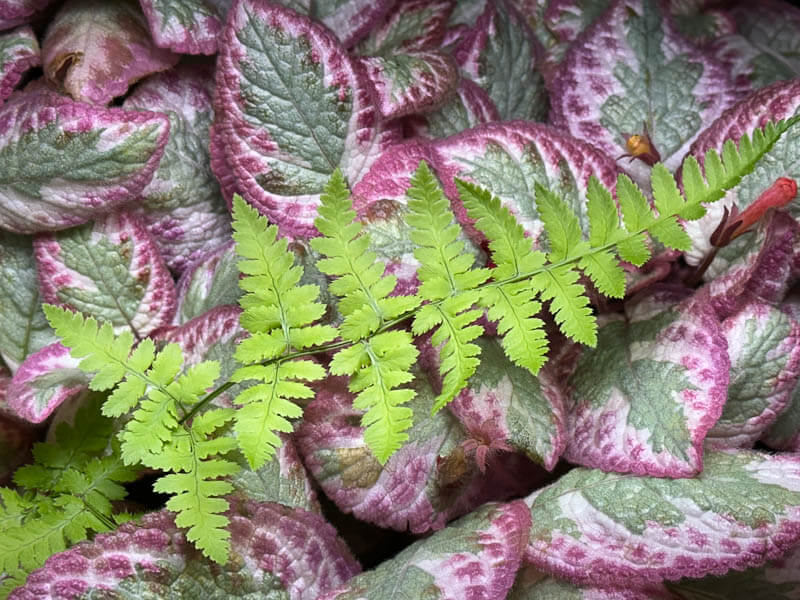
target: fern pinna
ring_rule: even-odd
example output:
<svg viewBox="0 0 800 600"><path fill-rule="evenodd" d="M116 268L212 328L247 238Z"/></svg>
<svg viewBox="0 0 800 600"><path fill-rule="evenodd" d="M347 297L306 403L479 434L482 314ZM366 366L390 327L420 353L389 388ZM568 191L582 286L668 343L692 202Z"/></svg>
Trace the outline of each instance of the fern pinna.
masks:
<svg viewBox="0 0 800 600"><path fill-rule="evenodd" d="M650 256L648 234L669 247L686 251L690 241L679 220L696 220L706 213L703 204L719 199L751 170L787 129L800 121L798 117L759 129L736 145L727 141L721 156L711 149L704 157L704 169L690 156L682 166L682 193L671 173L658 162L651 171L652 201L625 175L618 176L616 198L593 177L587 188L589 235L584 237L577 216L562 199L537 184L535 205L546 235L542 247L534 248L513 215L487 191L467 181L456 181L466 212L488 241L492 268L479 268L464 247L461 229L432 171L422 162L410 181L406 219L419 265L417 294L395 294L397 281L369 249L370 241L355 215L344 180L338 170L326 186L315 225L321 235L310 242L322 256L317 267L333 279L328 290L338 298L338 326L321 322L328 308L319 301L319 287L300 283L304 273L275 227L237 196L233 201L234 237L242 274L241 325L251 335L238 345L235 357L241 365L228 382L216 384L220 366L212 360L184 369L181 349L173 343L158 351L148 338L135 345L130 332L114 337L110 326L50 305L45 308L48 319L85 370L93 374L91 389L110 392L101 409L105 416L124 418L119 435L119 458L126 469L139 464L165 472L155 489L173 495L167 504L198 548L215 561L224 562L229 552L225 497L232 488L225 478L239 468L230 453L241 452L253 469L272 457L281 441L275 432L290 432L302 410L294 401L314 396L310 384L331 374L348 376L355 407L363 412L364 439L382 464L403 444L412 421L410 371L418 356L413 336L431 332L432 342L439 350L442 387L432 410L440 410L462 390L480 362L479 346L473 341L484 332L477 319L485 313L497 326L505 353L516 364L536 374L546 360L548 341L540 315L545 304L563 334L581 343L595 345L598 327L581 276L586 276L601 294L619 299L625 295L625 277L619 260L641 266ZM16 515L36 499L4 493L2 518L17 528L27 521ZM242 386L231 409L213 406L210 401L235 384ZM32 560L4 558L1 568L9 572L31 568Z"/></svg>

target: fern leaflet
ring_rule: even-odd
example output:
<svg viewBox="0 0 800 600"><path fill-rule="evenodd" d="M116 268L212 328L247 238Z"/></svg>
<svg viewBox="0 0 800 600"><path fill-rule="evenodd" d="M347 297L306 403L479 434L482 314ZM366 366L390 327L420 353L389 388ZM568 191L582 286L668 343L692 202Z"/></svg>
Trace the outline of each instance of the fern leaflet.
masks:
<svg viewBox="0 0 800 600"><path fill-rule="evenodd" d="M348 192L341 174L336 171L324 191L315 225L323 236L312 240L311 245L325 257L318 264L322 271L335 277L329 289L341 297L338 306L344 318L340 330L342 338L355 343L335 354L330 365L331 374L350 376L349 389L356 394L354 407L365 412L362 418L366 442L382 464L407 440L406 430L411 427L411 410L402 405L414 398L414 390L397 388L413 379L408 373L418 354L410 335L402 331L376 331L391 325L393 319L417 307L421 300L416 296L389 296L398 282L394 275L385 276L385 267L368 248L370 241L355 218Z"/></svg>
<svg viewBox="0 0 800 600"><path fill-rule="evenodd" d="M315 285L298 285L303 274L302 266L293 266L294 256L288 249L286 239L277 239L277 227L268 225L264 219L238 195L234 198L233 222L236 251L243 259L239 264L240 271L246 275L239 283L246 292L239 301L243 309L239 322L251 335L237 346L235 358L244 365L234 372L232 380L236 382L255 381L260 382L243 390L235 397L235 402L244 406L236 412L234 428L242 451L253 470L261 467L281 443L275 431L291 432L292 426L288 419L300 417L302 410L290 400L313 397L313 391L304 383L321 379L326 375L324 369L313 361L290 358L291 352L332 341L337 335L336 329L328 325L312 324L324 315L326 306L318 301L319 287Z"/></svg>
<svg viewBox="0 0 800 600"><path fill-rule="evenodd" d="M482 313L475 307L482 297L478 287L490 277L490 270L481 268L473 269L475 257L464 251L464 242L458 240L461 230L435 177L423 161L411 179L411 185L407 192L409 199L406 221L411 228L410 239L418 246L413 254L421 264L417 274L421 283L418 294L429 303L423 305L414 317L412 329L417 336L436 328L431 339L434 345L440 346L440 370L443 376L442 388L433 405L432 414L441 409L462 389L479 364L480 347L471 342L483 333L483 328L473 323Z"/></svg>

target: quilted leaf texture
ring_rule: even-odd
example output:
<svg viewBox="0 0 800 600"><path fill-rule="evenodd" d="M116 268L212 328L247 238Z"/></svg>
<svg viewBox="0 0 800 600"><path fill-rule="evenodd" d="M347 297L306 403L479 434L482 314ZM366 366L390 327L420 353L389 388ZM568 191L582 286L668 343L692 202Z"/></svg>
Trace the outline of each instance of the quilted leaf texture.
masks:
<svg viewBox="0 0 800 600"><path fill-rule="evenodd" d="M525 529L528 518L520 501L506 504L487 504L430 537L414 543L392 559L384 562L377 568L354 577L345 586L322 596L319 600L376 600L424 598L447 600L458 600L466 598L479 598L487 600L504 600L514 580L514 575L519 565L518 559L520 548L524 547Z"/></svg>
<svg viewBox="0 0 800 600"><path fill-rule="evenodd" d="M0 109L0 172L5 173L0 186L0 227L19 233L32 233L73 227L105 213L134 198L152 178L168 139L169 123L164 115L107 109L77 102L40 88L14 94Z"/></svg>
<svg viewBox="0 0 800 600"><path fill-rule="evenodd" d="M41 64L39 45L33 30L29 27L21 27L8 33L0 34L0 102L6 99L11 93L27 70Z"/></svg>
<svg viewBox="0 0 800 600"><path fill-rule="evenodd" d="M13 592L9 598L16 600L79 598L86 594L107 593L136 597L223 597L311 600L340 585L361 570L332 527L318 515L301 509L292 509L276 504L249 501L239 505L235 514L230 514L231 547L238 558L216 568L188 544L168 511L147 514L137 523L125 523L112 533L99 535L91 542L84 542L66 551L52 556L43 567L30 575L26 584Z"/></svg>
<svg viewBox="0 0 800 600"><path fill-rule="evenodd" d="M184 54L214 54L217 49L217 39L222 29L223 23L216 3L210 3L203 0L140 0L141 7L147 20L153 40L156 46Z"/></svg>
<svg viewBox="0 0 800 600"><path fill-rule="evenodd" d="M71 308L112 324L117 333L127 330L142 338L162 325L169 325L175 310L175 290L172 278L152 239L139 219L127 212L117 212L86 225L61 232L40 235L34 242L43 300L49 303Z"/></svg>
<svg viewBox="0 0 800 600"><path fill-rule="evenodd" d="M531 508L532 529L524 559L538 569L577 584L634 589L662 581L724 573L731 569L741 570L781 557L800 540L800 465L795 455L774 456L757 452L740 450L733 452L706 452L703 472L693 479L668 479L628 476L581 468L571 471L549 487L536 491L525 500Z"/></svg>
<svg viewBox="0 0 800 600"><path fill-rule="evenodd" d="M336 168L340 168L349 184L355 183L387 142L387 131L379 125L373 92L362 69L326 27L279 5L240 0L231 7L218 62L214 128L245 198L290 235L314 235L313 223L323 187Z"/></svg>
<svg viewBox="0 0 800 600"><path fill-rule="evenodd" d="M628 309L627 318L609 317L599 329L597 348L583 350L574 372L568 380L567 421L568 441L565 456L570 461L604 470L658 477L692 477L702 470L703 440L720 415L726 399L730 364L726 350L726 343L717 320L709 308L690 299L681 304L673 304L686 292L668 289L651 295L639 304Z"/></svg>

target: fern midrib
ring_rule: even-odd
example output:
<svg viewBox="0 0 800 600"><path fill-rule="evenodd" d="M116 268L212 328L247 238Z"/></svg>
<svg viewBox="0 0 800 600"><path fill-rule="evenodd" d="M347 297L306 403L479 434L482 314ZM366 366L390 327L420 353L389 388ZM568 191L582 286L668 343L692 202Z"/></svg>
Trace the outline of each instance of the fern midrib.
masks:
<svg viewBox="0 0 800 600"><path fill-rule="evenodd" d="M387 398L385 392L388 388L385 386L381 370L379 366L382 363L367 340L363 340L362 343L374 369L376 380L376 385L381 392L380 397L380 401L384 408L385 419L390 425L394 425L394 420L392 417L392 407ZM396 431L396 426L389 428L389 431Z"/></svg>

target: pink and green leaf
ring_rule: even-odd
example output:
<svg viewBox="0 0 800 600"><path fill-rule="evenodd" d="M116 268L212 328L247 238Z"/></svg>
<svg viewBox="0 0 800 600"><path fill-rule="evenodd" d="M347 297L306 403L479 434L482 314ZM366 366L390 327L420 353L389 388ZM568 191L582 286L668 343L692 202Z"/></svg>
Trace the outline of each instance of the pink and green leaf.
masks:
<svg viewBox="0 0 800 600"><path fill-rule="evenodd" d="M48 91L15 93L0 109L0 171L4 174L0 186L0 227L20 233L30 233L72 227L105 213L134 198L151 179L164 151L169 129L168 118L159 114L106 109L76 102Z"/></svg>
<svg viewBox="0 0 800 600"><path fill-rule="evenodd" d="M169 49L180 54L198 54L211 55L217 51L217 39L223 27L222 16L215 2L208 2L204 0L140 0L141 7L147 20L153 40L156 46Z"/></svg>
<svg viewBox="0 0 800 600"><path fill-rule="evenodd" d="M8 388L8 406L16 416L32 423L40 423L46 419L65 401L88 389L89 377L77 367L80 360L70 356L70 349L55 341L27 357L15 372Z"/></svg>
<svg viewBox="0 0 800 600"><path fill-rule="evenodd" d="M139 219L127 212L119 211L89 224L60 232L39 235L34 243L43 301L76 310L102 321L109 321L118 333L125 330L131 331L138 337L143 337L158 328L170 323L174 315L176 302L174 282L162 259L154 242Z"/></svg>
<svg viewBox="0 0 800 600"><path fill-rule="evenodd" d="M456 60L464 73L486 91L496 106L502 120L524 119L534 121L542 121L547 113L547 94L542 76L537 70L539 61L535 38L518 12L504 0L496 2L487 2L484 10L474 26L462 38L454 52Z"/></svg>
<svg viewBox="0 0 800 600"><path fill-rule="evenodd" d="M730 363L726 351L726 342L716 318L708 306L690 300L674 306L675 292L667 290L626 309L626 317L607 317L599 327L597 347L584 349L568 382L567 421L568 442L564 457L571 462L608 471L658 477L693 477L702 470L703 440L722 412L728 384Z"/></svg>
<svg viewBox="0 0 800 600"><path fill-rule="evenodd" d="M30 27L22 27L0 35L0 103L10 95L26 71L41 64L41 57L38 42L34 33Z"/></svg>
<svg viewBox="0 0 800 600"><path fill-rule="evenodd" d="M335 169L340 168L351 185L357 181L388 141L385 130L379 126L372 90L361 67L349 56L340 42L322 25L281 6L242 0L232 7L224 34L217 70L215 136L242 188L243 196L289 234L313 235L313 222L323 187Z"/></svg>
<svg viewBox="0 0 800 600"><path fill-rule="evenodd" d="M225 243L231 236L230 215L209 164L209 142L208 129L213 119L211 70L200 67L180 67L148 78L125 101L123 108L164 113L170 118L170 137L154 177L140 194L141 202L137 204L135 212L146 224L169 268L180 274L189 263L211 247Z"/></svg>
<svg viewBox="0 0 800 600"><path fill-rule="evenodd" d="M178 56L153 44L145 18L138 6L131 2L108 2L104 0L69 0L52 20L42 43L43 64L46 77L63 89L76 100L105 105L116 97L123 95L131 84L147 75L172 67L178 60Z"/></svg>
<svg viewBox="0 0 800 600"><path fill-rule="evenodd" d="M7 366L15 371L27 356L57 340L42 311L38 279L31 238L0 231L0 355Z"/></svg>
<svg viewBox="0 0 800 600"><path fill-rule="evenodd" d="M45 8L52 0L0 0L0 30L4 30L29 23L37 12Z"/></svg>
<svg viewBox="0 0 800 600"><path fill-rule="evenodd" d="M517 501L507 504L487 504L426 539L419 540L376 568L353 578L344 586L323 596L318 600L365 600L369 598L428 598L432 600L453 600L471 598L498 600L505 598L514 581L515 574L519 566L521 551L524 547L528 517L524 504Z"/></svg>
<svg viewBox="0 0 800 600"><path fill-rule="evenodd" d="M379 24L371 29L368 36L353 49L358 54L364 56L385 55L396 52L403 53L435 49L440 46L444 37L446 24L455 4L452 0L400 0Z"/></svg>
<svg viewBox="0 0 800 600"><path fill-rule="evenodd" d="M242 291L238 284L240 275L237 266L238 258L234 250L234 243L230 241L199 256L186 267L176 284L177 296L177 309L175 315L175 324L181 324L208 311L217 306L229 304L237 304Z"/></svg>
<svg viewBox="0 0 800 600"><path fill-rule="evenodd" d="M692 142L702 130L703 125L717 117L736 100L732 82L722 64L685 40L677 31L656 3L639 0L618 1L578 39L569 51L555 76L552 86L550 123L597 146L612 157L626 154L626 141L631 135L647 133L669 170L675 170ZM639 164L624 162L622 166L635 172Z"/></svg>
<svg viewBox="0 0 800 600"><path fill-rule="evenodd" d="M175 526L173 515L167 511L148 513L138 522L127 522L112 533L100 534L91 542L83 542L68 550L51 556L42 568L32 573L24 586L16 589L9 597L15 600L54 600L96 594L151 594L155 597L201 597L208 596L313 599L350 579L361 569L332 527L317 514L272 503L241 502L235 512L229 513L232 551L240 559L230 561L225 565L216 565L196 552L186 541L184 532Z"/></svg>
<svg viewBox="0 0 800 600"><path fill-rule="evenodd" d="M717 449L751 447L786 408L800 376L800 324L783 311L760 302L754 302L747 305L722 323L723 334L726 338L731 365L727 398L721 417L708 434L705 445Z"/></svg>
<svg viewBox="0 0 800 600"><path fill-rule="evenodd" d="M530 495L526 500L531 509L532 528L524 559L541 571L577 584L634 589L667 580L723 574L731 569L740 570L780 558L800 540L800 462L795 455L778 456L742 450L735 452L706 452L703 472L692 479L668 479L628 476L581 468L570 471L555 483Z"/></svg>

